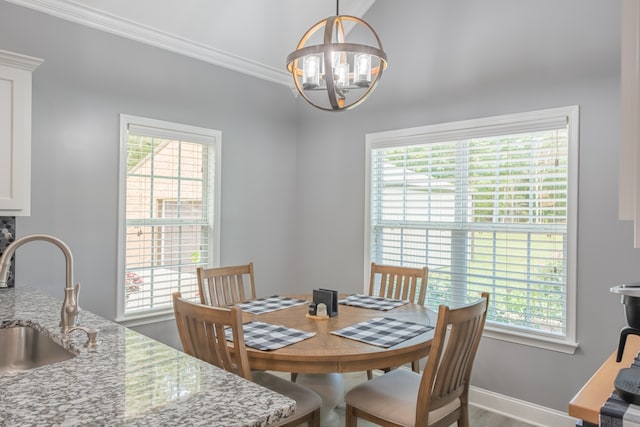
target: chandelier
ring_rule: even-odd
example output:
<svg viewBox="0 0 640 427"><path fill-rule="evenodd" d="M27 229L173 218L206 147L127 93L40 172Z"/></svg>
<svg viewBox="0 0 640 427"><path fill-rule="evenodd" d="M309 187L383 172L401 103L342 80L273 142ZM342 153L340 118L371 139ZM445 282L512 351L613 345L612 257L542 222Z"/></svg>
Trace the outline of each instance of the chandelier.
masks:
<svg viewBox="0 0 640 427"><path fill-rule="evenodd" d="M336 0L336 16L331 16L313 25L302 37L295 50L287 56L287 68L292 74L296 88L306 101L317 108L328 111L339 111L351 109L362 103L375 88L387 66L387 58L377 34L369 24L357 17L339 14L339 0ZM354 43L347 43L345 39L345 26L349 31L350 36L357 36L359 41L364 40L370 44Z"/></svg>

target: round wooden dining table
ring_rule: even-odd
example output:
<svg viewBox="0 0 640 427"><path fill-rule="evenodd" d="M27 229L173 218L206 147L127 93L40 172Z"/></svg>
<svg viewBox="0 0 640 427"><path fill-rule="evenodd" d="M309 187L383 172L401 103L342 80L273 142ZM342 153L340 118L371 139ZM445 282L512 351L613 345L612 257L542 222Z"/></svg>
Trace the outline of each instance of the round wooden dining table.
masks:
<svg viewBox="0 0 640 427"><path fill-rule="evenodd" d="M433 337L433 330L422 334L391 347L385 348L331 334L330 332L374 318L391 318L434 326L438 313L416 304L408 303L387 311L383 311L339 304L338 315L327 319L307 318L308 303L262 314L243 313L243 322L255 320L311 332L315 332L315 336L277 350L263 351L247 347L248 355L252 369L302 373L339 373L363 371L396 366L420 359L428 355ZM310 295L287 295L287 297L311 301Z"/></svg>
<svg viewBox="0 0 640 427"><path fill-rule="evenodd" d="M251 369L298 373L298 382L314 390L322 397L321 421L323 427L336 425L338 418L336 407L342 405L344 394L344 385L341 373L354 372L363 372L363 379L367 379L364 371L399 366L426 357L430 350L434 329L393 346L386 348L331 334L331 332L375 318L390 318L424 324L435 327L437 313L417 304L408 303L390 310L384 311L339 304L337 316L324 319L306 317L309 304L303 304L262 314L243 313L243 322L259 321L315 333L315 336L276 350L263 351L247 347L247 351ZM313 301L311 295L287 295L287 297Z"/></svg>

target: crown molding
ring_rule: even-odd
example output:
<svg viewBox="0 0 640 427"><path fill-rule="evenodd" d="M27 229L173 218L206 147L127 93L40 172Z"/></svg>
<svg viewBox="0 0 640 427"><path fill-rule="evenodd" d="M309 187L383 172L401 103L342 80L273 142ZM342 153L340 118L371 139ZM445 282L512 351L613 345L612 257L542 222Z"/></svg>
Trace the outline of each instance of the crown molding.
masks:
<svg viewBox="0 0 640 427"><path fill-rule="evenodd" d="M0 65L26 70L30 72L34 71L43 61L42 59L24 55L16 53L3 50L0 50Z"/></svg>
<svg viewBox="0 0 640 427"><path fill-rule="evenodd" d="M68 0L6 0L9 2L83 25L173 52L261 79L289 87L293 87L291 76L287 72L217 49L162 31L87 7L79 3Z"/></svg>

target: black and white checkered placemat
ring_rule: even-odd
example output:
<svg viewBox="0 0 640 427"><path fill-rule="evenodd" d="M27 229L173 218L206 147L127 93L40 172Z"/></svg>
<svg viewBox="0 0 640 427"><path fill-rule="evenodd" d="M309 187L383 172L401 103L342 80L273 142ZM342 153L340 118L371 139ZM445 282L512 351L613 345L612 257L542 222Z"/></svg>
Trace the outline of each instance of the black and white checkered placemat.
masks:
<svg viewBox="0 0 640 427"><path fill-rule="evenodd" d="M433 330L432 326L390 318L375 318L338 330L330 332L333 334L360 341L385 348L393 346L421 334Z"/></svg>
<svg viewBox="0 0 640 427"><path fill-rule="evenodd" d="M276 325L258 321L252 321L247 323L243 324L243 331L246 346L261 350L275 350L298 342L314 336L316 332L307 332L279 325ZM226 328L225 334L228 341L233 341L232 332L230 328Z"/></svg>
<svg viewBox="0 0 640 427"><path fill-rule="evenodd" d="M614 391L605 403L600 410L600 427L640 427L640 405L637 405L629 403L624 400ZM639 354L635 359L631 366L632 367L640 368Z"/></svg>
<svg viewBox="0 0 640 427"><path fill-rule="evenodd" d="M339 301L340 304L348 305L372 309L387 311L408 303L408 301L359 294L353 294L344 299Z"/></svg>
<svg viewBox="0 0 640 427"><path fill-rule="evenodd" d="M605 403L600 410L600 427L640 427L640 406L628 403L624 400L614 391Z"/></svg>
<svg viewBox="0 0 640 427"><path fill-rule="evenodd" d="M243 303L235 304L242 309L240 310L256 314L261 314L287 308L302 304L307 304L307 301L303 300L280 296L270 296L272 297L263 298Z"/></svg>

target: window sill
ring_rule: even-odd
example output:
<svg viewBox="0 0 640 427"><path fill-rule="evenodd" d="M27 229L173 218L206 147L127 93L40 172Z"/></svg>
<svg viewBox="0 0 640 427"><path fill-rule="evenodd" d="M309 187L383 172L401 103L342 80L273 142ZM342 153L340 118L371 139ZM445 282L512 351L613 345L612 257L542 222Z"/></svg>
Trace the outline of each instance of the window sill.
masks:
<svg viewBox="0 0 640 427"><path fill-rule="evenodd" d="M174 313L171 309L167 311L142 313L133 315L125 315L121 317L116 318L115 321L121 325L125 327L133 327L155 323L166 321L173 321L175 317L174 318Z"/></svg>
<svg viewBox="0 0 640 427"><path fill-rule="evenodd" d="M531 333L526 333L492 327L487 324L482 336L508 342L525 345L568 354L574 354L579 344L572 340L568 339L554 339L550 337L535 335Z"/></svg>

